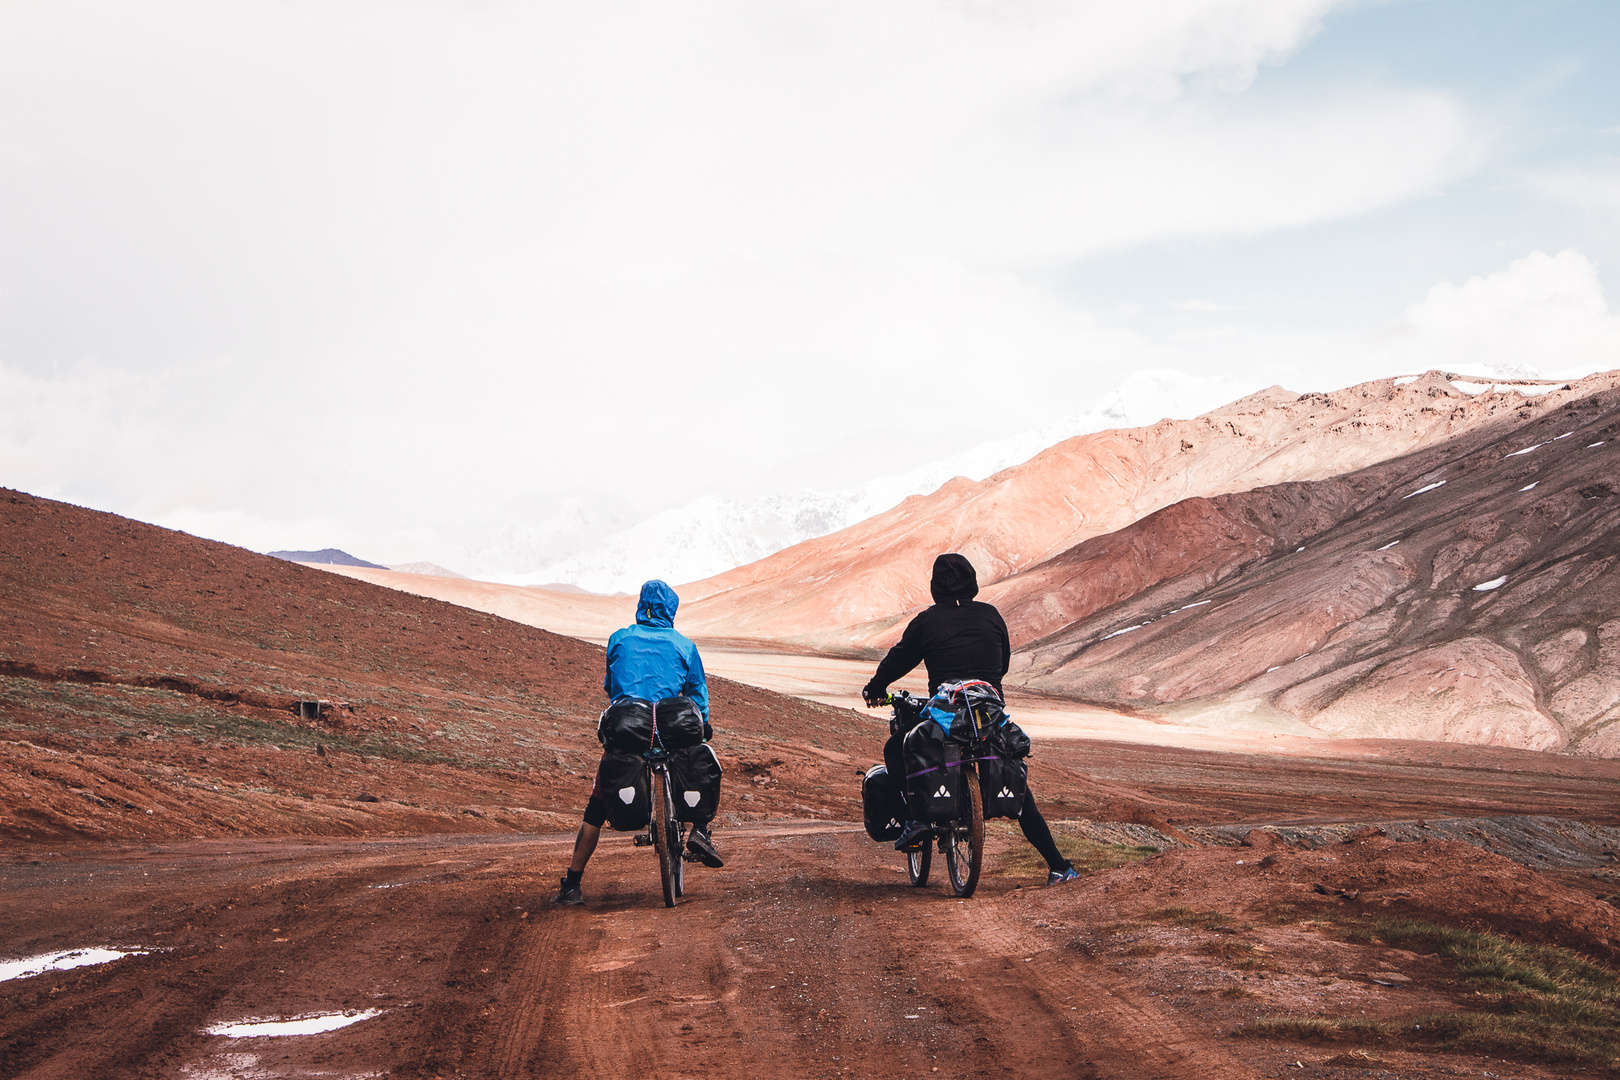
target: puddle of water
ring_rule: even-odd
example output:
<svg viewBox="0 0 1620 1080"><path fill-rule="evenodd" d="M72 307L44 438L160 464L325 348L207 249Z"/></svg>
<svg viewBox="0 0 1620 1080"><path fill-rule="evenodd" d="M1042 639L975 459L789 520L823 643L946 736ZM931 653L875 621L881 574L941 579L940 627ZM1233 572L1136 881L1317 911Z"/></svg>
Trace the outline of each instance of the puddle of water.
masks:
<svg viewBox="0 0 1620 1080"><path fill-rule="evenodd" d="M0 981L33 976L49 971L62 970L106 963L132 955L143 955L156 950L148 949L120 949L97 947L45 954L13 961L0 961Z"/></svg>
<svg viewBox="0 0 1620 1080"><path fill-rule="evenodd" d="M336 1030L381 1014L385 1010L369 1009L363 1011L284 1018L253 1018L231 1023L219 1023L203 1028L204 1034L234 1038L275 1037L315 1034Z"/></svg>

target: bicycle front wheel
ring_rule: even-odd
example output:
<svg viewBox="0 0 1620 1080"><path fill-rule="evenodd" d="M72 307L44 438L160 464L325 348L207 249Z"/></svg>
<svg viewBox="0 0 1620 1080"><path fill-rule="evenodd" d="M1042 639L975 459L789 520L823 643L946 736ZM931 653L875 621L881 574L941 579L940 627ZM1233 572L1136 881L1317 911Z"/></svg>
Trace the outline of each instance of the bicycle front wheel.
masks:
<svg viewBox="0 0 1620 1080"><path fill-rule="evenodd" d="M928 838L915 849L906 852L908 874L911 885L918 887L926 886L930 876L932 856L932 839Z"/></svg>
<svg viewBox="0 0 1620 1080"><path fill-rule="evenodd" d="M659 863L662 891L666 907L674 907L678 893L677 877L681 874L681 855L672 842L677 833L667 771L660 768L652 772L652 819L650 827Z"/></svg>
<svg viewBox="0 0 1620 1080"><path fill-rule="evenodd" d="M948 874L954 895L963 898L971 897L976 888L982 866L984 843L984 825L982 799L976 769L964 767L963 780L968 790L968 815L965 821L958 820L950 824L945 844L945 851Z"/></svg>

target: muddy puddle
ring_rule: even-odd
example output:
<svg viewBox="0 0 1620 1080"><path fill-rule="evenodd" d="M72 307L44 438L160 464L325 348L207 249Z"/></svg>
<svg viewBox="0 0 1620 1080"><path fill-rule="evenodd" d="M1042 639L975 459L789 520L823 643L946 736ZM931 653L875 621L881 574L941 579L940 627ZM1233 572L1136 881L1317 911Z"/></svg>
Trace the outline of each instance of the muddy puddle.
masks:
<svg viewBox="0 0 1620 1080"><path fill-rule="evenodd" d="M143 955L156 950L142 948L130 949L103 947L94 947L38 955L17 960L0 961L0 982L33 976L52 971L57 971L108 963L133 955Z"/></svg>
<svg viewBox="0 0 1620 1080"><path fill-rule="evenodd" d="M317 1034L340 1029L381 1014L384 1010L370 1009L362 1011L287 1017L249 1018L233 1022L213 1024L203 1029L205 1034L230 1038L280 1037Z"/></svg>

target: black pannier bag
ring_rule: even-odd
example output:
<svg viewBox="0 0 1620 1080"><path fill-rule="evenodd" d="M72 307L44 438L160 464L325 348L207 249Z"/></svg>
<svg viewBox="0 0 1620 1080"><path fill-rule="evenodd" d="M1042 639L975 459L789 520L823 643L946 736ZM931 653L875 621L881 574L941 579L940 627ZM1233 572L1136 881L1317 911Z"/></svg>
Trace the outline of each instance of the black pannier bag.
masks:
<svg viewBox="0 0 1620 1080"><path fill-rule="evenodd" d="M940 726L932 721L919 724L906 735L903 745L903 758L907 772L907 802L917 820L936 821L962 817L962 786L959 745L945 738Z"/></svg>
<svg viewBox="0 0 1620 1080"><path fill-rule="evenodd" d="M651 797L648 766L642 754L609 750L604 754L599 767L598 783L607 807L608 824L616 831L635 831L647 826L651 816Z"/></svg>
<svg viewBox="0 0 1620 1080"><path fill-rule="evenodd" d="M996 735L996 744L1001 756L1015 760L1021 760L1031 753L1031 740L1019 725L1009 720L1003 723Z"/></svg>
<svg viewBox="0 0 1620 1080"><path fill-rule="evenodd" d="M639 753L651 746L654 732L653 703L633 697L622 697L615 701L600 715L598 727L599 742L609 750Z"/></svg>
<svg viewBox="0 0 1620 1080"><path fill-rule="evenodd" d="M873 841L890 842L897 840L903 830L903 822L908 816L902 787L888 772L885 764L878 764L869 769L863 778L861 790L866 831Z"/></svg>
<svg viewBox="0 0 1620 1080"><path fill-rule="evenodd" d="M987 756L979 759L978 768L984 819L1005 817L1015 819L1020 816L1027 789L1027 766L1025 762L999 756Z"/></svg>
<svg viewBox="0 0 1620 1080"><path fill-rule="evenodd" d="M723 771L716 754L708 743L700 743L696 745L669 751L668 763L671 791L676 817L679 821L705 825L712 819L717 809Z"/></svg>
<svg viewBox="0 0 1620 1080"><path fill-rule="evenodd" d="M683 695L664 698L658 701L654 710L658 739L663 748L670 751L697 746L704 741L705 720L694 701Z"/></svg>

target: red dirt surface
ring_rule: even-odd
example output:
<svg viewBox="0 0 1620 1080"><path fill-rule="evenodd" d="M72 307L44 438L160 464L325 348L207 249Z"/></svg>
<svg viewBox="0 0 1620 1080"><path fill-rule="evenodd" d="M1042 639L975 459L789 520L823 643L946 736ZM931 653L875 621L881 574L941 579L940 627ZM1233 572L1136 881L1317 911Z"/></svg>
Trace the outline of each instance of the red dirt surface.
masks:
<svg viewBox="0 0 1620 1080"><path fill-rule="evenodd" d="M485 615L19 493L2 492L0 506L0 950L4 960L96 945L160 950L106 964L0 981L0 1076L38 1078L690 1076L827 1077L1252 1077L1306 1069L1323 1076L1572 1075L1576 1065L1440 1050L1416 1041L1375 1046L1373 1067L1341 1046L1231 1037L1261 1016L1329 1013L1398 1020L1471 1004L1473 992L1445 961L1348 939L1340 930L1369 914L1396 913L1567 946L1609 964L1620 946L1611 870L1539 871L1463 843L1372 840L1266 852L1202 845L1150 857L1110 848L1113 866L1049 889L1014 830L993 822L987 877L969 902L907 886L898 857L859 831L855 772L877 756L883 720L716 680L715 721L728 774L717 834L729 859L724 871L689 867L686 898L672 911L660 905L653 854L609 834L586 876L584 909L549 906L594 765L602 650ZM1134 821L1172 832L1214 824L1539 814L1613 825L1620 775L1613 763L1486 748L1383 742L1322 746L1318 754L1234 754L1112 743L1041 744L1031 770L1035 790L1062 837L1075 819ZM382 1013L326 1035L236 1039L203 1033L213 1023L364 1009ZM300 721L291 703L321 697L333 703L323 720Z"/></svg>

